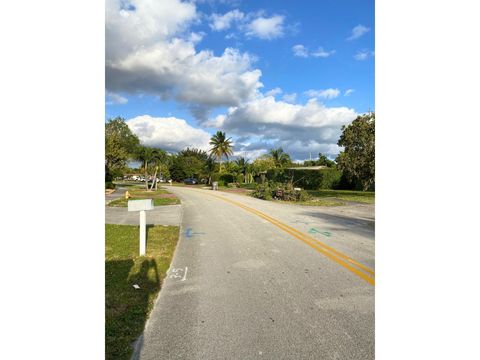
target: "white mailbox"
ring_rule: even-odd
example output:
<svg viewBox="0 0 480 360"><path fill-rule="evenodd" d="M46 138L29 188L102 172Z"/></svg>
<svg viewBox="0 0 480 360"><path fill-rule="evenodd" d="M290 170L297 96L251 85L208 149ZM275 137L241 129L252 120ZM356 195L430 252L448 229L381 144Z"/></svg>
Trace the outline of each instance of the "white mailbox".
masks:
<svg viewBox="0 0 480 360"><path fill-rule="evenodd" d="M140 256L145 255L146 251L146 210L150 210L154 209L153 199L144 199L140 200L128 200L128 211L140 211L140 227L139 232L140 237L139 250Z"/></svg>
<svg viewBox="0 0 480 360"><path fill-rule="evenodd" d="M143 199L141 200L129 200L128 203L128 211L135 211L150 210L154 209L153 199Z"/></svg>

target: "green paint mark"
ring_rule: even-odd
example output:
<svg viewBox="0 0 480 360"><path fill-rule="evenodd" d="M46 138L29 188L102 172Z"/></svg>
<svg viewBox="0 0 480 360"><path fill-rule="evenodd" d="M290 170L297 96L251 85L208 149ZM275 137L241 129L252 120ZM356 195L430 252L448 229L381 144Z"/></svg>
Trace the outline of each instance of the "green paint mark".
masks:
<svg viewBox="0 0 480 360"><path fill-rule="evenodd" d="M321 231L315 228L310 228L308 232L312 234L316 233L321 234L327 237L331 237L332 234L330 232L326 231Z"/></svg>

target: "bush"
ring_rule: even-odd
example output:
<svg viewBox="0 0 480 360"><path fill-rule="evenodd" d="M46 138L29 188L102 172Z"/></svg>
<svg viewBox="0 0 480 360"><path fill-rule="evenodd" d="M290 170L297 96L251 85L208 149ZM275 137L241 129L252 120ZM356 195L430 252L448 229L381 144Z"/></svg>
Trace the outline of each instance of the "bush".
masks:
<svg viewBox="0 0 480 360"><path fill-rule="evenodd" d="M115 189L116 187L116 186L113 182L109 181L107 182L105 182L105 189Z"/></svg>
<svg viewBox="0 0 480 360"><path fill-rule="evenodd" d="M235 178L234 175L227 173L213 173L212 176L212 182L217 181L219 186L226 186L230 183L234 183L235 182Z"/></svg>
<svg viewBox="0 0 480 360"><path fill-rule="evenodd" d="M265 200L271 200L272 198L272 190L268 182L266 182L262 184L257 184L255 189L252 193L253 197Z"/></svg>
<svg viewBox="0 0 480 360"><path fill-rule="evenodd" d="M286 201L307 201L311 196L304 190L296 191L291 184L285 184L277 183L270 181L263 184L258 184L255 190L252 194L254 197L265 200L270 200L273 198Z"/></svg>
<svg viewBox="0 0 480 360"><path fill-rule="evenodd" d="M243 174L239 174L238 176L237 174L236 181L239 185L240 184L244 183L244 176Z"/></svg>
<svg viewBox="0 0 480 360"><path fill-rule="evenodd" d="M329 189L353 189L354 185L351 182L347 181L345 177L341 171L334 168L326 168L328 169L312 170L307 170L275 169L267 170L267 178L272 181L285 184L293 181L294 186L310 190Z"/></svg>

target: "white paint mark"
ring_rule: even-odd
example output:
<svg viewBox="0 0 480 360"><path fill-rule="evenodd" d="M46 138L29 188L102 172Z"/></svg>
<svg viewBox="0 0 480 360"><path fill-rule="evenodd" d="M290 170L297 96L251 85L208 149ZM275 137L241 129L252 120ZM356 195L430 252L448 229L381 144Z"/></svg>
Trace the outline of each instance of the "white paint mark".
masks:
<svg viewBox="0 0 480 360"><path fill-rule="evenodd" d="M188 267L185 267L185 269L181 268L173 268L167 272L168 276L168 278L180 279L180 281L184 281L186 280L186 276L188 271Z"/></svg>
<svg viewBox="0 0 480 360"><path fill-rule="evenodd" d="M186 280L186 276L188 271L188 267L185 267L185 270L184 275L181 281L185 281Z"/></svg>
<svg viewBox="0 0 480 360"><path fill-rule="evenodd" d="M133 287L136 289L140 289L140 286L138 284L134 284Z"/></svg>

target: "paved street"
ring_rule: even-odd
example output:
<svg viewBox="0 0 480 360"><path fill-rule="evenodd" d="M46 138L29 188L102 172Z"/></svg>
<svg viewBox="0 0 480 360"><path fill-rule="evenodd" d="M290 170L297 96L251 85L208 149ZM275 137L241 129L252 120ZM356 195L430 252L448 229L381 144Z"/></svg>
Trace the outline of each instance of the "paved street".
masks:
<svg viewBox="0 0 480 360"><path fill-rule="evenodd" d="M123 197L126 189L124 188L119 188L114 193L105 196L105 201L106 205L105 210L105 223L108 224L133 225L139 225L139 212L128 212L127 207L111 207L107 206L108 202L112 201L118 198ZM152 225L169 225L178 226L181 220L181 205L166 205L164 206L157 206L152 210L147 211L147 224Z"/></svg>
<svg viewBox="0 0 480 360"><path fill-rule="evenodd" d="M272 203L234 194L179 187L169 187L182 201L181 237L168 275L142 337L138 342L136 356L142 359L374 359L374 217L372 204L332 208L307 207Z"/></svg>

